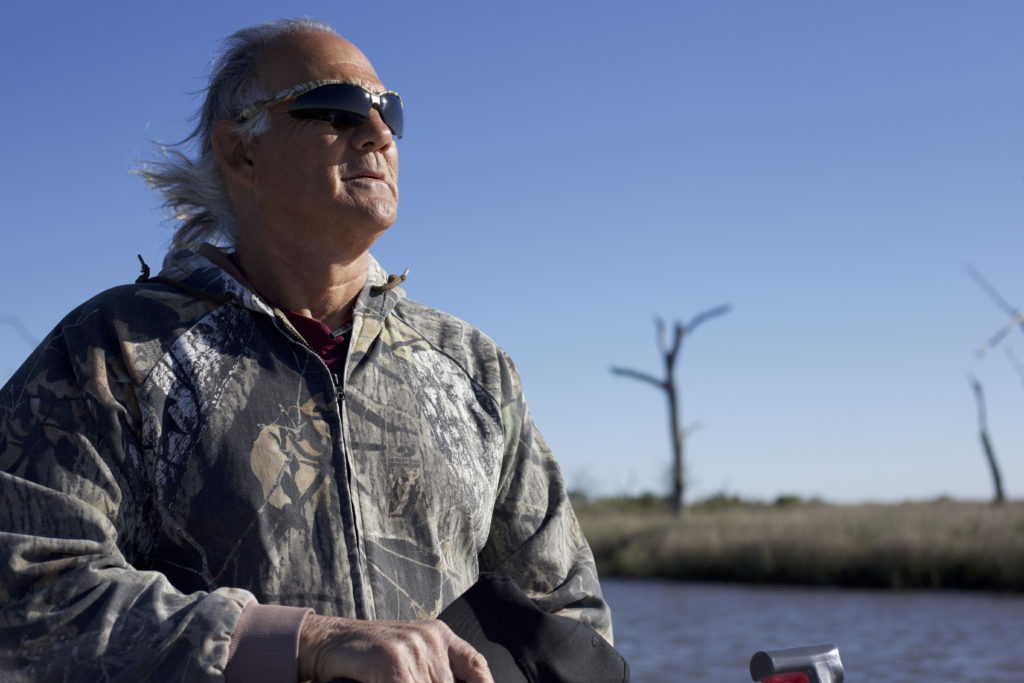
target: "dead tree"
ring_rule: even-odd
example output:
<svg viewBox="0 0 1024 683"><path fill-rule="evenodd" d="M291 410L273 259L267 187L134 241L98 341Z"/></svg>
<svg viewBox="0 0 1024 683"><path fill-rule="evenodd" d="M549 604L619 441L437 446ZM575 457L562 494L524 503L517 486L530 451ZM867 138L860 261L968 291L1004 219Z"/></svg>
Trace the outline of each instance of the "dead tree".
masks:
<svg viewBox="0 0 1024 683"><path fill-rule="evenodd" d="M665 368L665 377L661 380L642 372L626 368L614 367L610 368L613 374L629 377L651 384L664 390L667 395L669 414L670 437L673 455L672 468L672 509L675 514L682 514L684 507L684 456L685 432L682 427L681 406L676 389L674 372L678 355L681 350L684 337L694 331L698 325L710 319L727 313L730 309L730 305L722 305L703 312L694 317L685 326L676 321L674 328L674 337L671 345L666 342L664 321L660 318L656 319L657 336L659 347L664 356Z"/></svg>
<svg viewBox="0 0 1024 683"><path fill-rule="evenodd" d="M1024 334L1024 313L1012 305L972 266L968 265L966 269L971 277L993 302L1009 316L1009 321L987 339L976 352L977 358L982 358L988 350L995 348L1016 327ZM988 433L984 396L981 383L971 375L969 379L973 390L977 406L980 436L984 453L992 475L995 491L994 503L999 504L1005 500L1000 471ZM1012 366L1016 360L1010 352L1008 356ZM1016 369L1020 375L1020 368Z"/></svg>
<svg viewBox="0 0 1024 683"><path fill-rule="evenodd" d="M1005 499L1000 471L993 451L988 433L988 429L983 391L981 383L971 375L969 380L974 393L978 413L979 435L984 453L986 457L991 473L995 490L994 503L998 505L1003 503Z"/></svg>

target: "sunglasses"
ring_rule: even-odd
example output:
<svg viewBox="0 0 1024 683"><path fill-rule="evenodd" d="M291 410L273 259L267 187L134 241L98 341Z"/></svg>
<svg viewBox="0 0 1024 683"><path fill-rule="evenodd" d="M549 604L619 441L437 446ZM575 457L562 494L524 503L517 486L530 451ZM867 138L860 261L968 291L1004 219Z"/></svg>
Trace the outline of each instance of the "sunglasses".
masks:
<svg viewBox="0 0 1024 683"><path fill-rule="evenodd" d="M292 99L288 112L293 119L305 119L324 120L339 128L350 128L360 125L375 107L395 138L401 138L403 133L403 107L401 97L394 91L374 93L362 86L342 81L320 80L297 85L251 104L242 110L233 120L240 123L250 119L260 111L285 101Z"/></svg>

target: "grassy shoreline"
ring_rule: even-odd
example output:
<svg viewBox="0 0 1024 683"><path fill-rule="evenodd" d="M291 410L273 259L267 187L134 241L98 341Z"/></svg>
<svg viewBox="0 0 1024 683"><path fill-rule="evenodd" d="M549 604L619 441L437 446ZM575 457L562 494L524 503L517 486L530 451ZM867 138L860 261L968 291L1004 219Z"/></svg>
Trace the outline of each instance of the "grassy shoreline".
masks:
<svg viewBox="0 0 1024 683"><path fill-rule="evenodd" d="M785 499L773 504L753 504L723 498L689 508L681 519L671 516L663 502L649 498L608 500L577 504L577 511L602 576L883 588L944 588L1024 592L1024 502L1010 502L1002 505L944 500L920 503L845 506Z"/></svg>

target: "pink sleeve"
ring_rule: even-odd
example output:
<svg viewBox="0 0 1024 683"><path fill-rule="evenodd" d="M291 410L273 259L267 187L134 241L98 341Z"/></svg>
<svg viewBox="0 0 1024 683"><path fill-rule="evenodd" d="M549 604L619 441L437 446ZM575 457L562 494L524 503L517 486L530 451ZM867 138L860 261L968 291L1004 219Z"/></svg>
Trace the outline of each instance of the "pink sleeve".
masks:
<svg viewBox="0 0 1024 683"><path fill-rule="evenodd" d="M312 609L272 605L262 605L251 601L242 611L231 637L228 662L225 671L225 680L229 683L296 683L298 678L297 656L299 632L306 616L313 613Z"/></svg>

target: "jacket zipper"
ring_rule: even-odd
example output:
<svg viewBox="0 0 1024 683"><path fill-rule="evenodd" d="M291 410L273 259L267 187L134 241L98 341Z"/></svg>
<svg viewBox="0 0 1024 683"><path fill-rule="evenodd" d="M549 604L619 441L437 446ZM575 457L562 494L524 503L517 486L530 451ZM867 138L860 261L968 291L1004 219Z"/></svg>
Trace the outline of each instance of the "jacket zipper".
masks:
<svg viewBox="0 0 1024 683"><path fill-rule="evenodd" d="M359 527L354 495L354 472L349 462L350 453L345 435L345 416L344 404L346 397L343 383L343 379L354 337L351 332L340 372L330 370L322 358L309 345L302 337L281 322L275 314L274 319L275 326L302 346L309 353L313 354L329 374L336 391L338 418L343 465L345 467L344 482L346 486L349 509L349 516L352 521L352 533L355 546L354 558L355 562L351 569L353 573L353 596L356 602L355 607L358 619L373 619L375 610L367 594L367 583L369 579L362 544L361 531Z"/></svg>
<svg viewBox="0 0 1024 683"><path fill-rule="evenodd" d="M348 332L349 338L339 371L332 372L332 378L335 383L339 418L341 448L343 456L344 475L348 488L348 498L349 514L352 521L352 534L355 544L352 570L354 582L353 589L358 619L375 619L375 610L369 586L369 574L363 542L359 516L356 506L357 487L354 467L351 460L352 452L347 440L346 408L345 410L346 394L344 384L348 364L355 339L355 324Z"/></svg>

